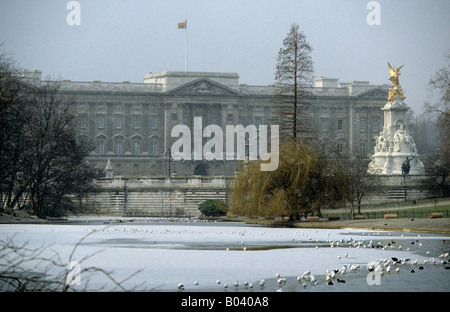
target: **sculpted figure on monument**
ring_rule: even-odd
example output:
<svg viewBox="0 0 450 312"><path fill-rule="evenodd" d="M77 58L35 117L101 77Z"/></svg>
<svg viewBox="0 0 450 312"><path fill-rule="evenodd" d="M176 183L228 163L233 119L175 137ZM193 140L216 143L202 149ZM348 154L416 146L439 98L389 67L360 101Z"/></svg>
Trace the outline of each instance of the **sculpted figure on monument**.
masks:
<svg viewBox="0 0 450 312"><path fill-rule="evenodd" d="M389 64L391 63L388 63L390 75L391 75L389 79L390 81L391 79L393 88L397 87L400 85L399 82L400 69L404 66L403 65L399 67L396 69Z"/></svg>
<svg viewBox="0 0 450 312"><path fill-rule="evenodd" d="M379 136L375 136L374 138L376 142L375 148L375 152L387 152L388 150L388 144L387 140L384 137L382 133L381 132Z"/></svg>
<svg viewBox="0 0 450 312"><path fill-rule="evenodd" d="M399 129L394 133L394 139L393 137L394 143L394 151L397 152L403 151L402 150L403 144L402 144L406 135L407 135L406 131L403 129L403 125L401 124Z"/></svg>
<svg viewBox="0 0 450 312"><path fill-rule="evenodd" d="M415 153L416 151L416 146L413 139L407 132L403 127L403 125L400 125L400 129L397 130L394 135L394 151L397 152L402 152Z"/></svg>
<svg viewBox="0 0 450 312"><path fill-rule="evenodd" d="M388 99L388 103L392 103L399 94L403 100L405 98L403 89L401 89L399 82L400 69L404 66L403 65L399 67L396 69L393 67L388 63L390 75L389 81L390 79L392 82L392 87L394 88L389 89Z"/></svg>
<svg viewBox="0 0 450 312"><path fill-rule="evenodd" d="M384 138L380 135L381 136L374 136L375 141L375 145L374 149L375 153L380 152L381 150L381 142L383 139Z"/></svg>

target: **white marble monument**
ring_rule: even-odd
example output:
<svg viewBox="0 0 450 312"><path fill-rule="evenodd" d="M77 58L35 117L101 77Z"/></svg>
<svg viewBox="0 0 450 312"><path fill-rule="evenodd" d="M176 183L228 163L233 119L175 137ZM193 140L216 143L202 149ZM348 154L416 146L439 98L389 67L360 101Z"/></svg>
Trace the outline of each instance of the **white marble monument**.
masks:
<svg viewBox="0 0 450 312"><path fill-rule="evenodd" d="M389 68L391 76L390 79L393 87L389 91L388 101L382 109L384 112L384 123L383 130L379 135L375 137L375 152L367 170L371 173L386 175L420 175L424 174L424 167L419 158L414 141L408 130L406 113L410 109L404 101L405 97L402 90L398 79L400 67L395 70L389 63Z"/></svg>

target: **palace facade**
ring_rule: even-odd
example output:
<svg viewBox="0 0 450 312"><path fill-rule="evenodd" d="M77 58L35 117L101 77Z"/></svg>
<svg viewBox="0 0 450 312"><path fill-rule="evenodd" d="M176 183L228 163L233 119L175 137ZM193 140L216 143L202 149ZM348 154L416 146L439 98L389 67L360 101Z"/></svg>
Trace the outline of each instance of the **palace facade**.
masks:
<svg viewBox="0 0 450 312"><path fill-rule="evenodd" d="M69 99L74 99L73 112L79 120L79 133L94 142L95 148L87 159L100 175L105 174L105 168L109 159L115 176L130 177L186 176L199 175L207 176L216 175L232 176L238 167L238 160L209 161L203 160L173 161L168 151L177 139L171 137L171 129L180 123L193 127L194 117L202 117L204 127L211 124L220 125L224 130L226 125L270 125L275 86L259 86L240 84L238 73L194 72L167 71L147 74L142 83L120 82L82 82L63 80L60 89L61 94ZM307 100L310 104L310 114L324 151L336 148L347 148L363 154L373 153L374 137L378 136L383 127L383 108L388 95L389 85L372 85L365 81L341 82L337 79L321 77L316 79L312 94ZM22 77L40 82L41 78L41 71L22 71Z"/></svg>

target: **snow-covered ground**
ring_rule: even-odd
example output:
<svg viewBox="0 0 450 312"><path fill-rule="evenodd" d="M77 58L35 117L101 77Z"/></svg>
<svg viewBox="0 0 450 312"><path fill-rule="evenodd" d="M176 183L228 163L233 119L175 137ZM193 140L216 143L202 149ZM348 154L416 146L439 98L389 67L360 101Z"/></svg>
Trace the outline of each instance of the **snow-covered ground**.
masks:
<svg viewBox="0 0 450 312"><path fill-rule="evenodd" d="M112 272L112 276L118 281L134 275L122 285L129 290L138 285L135 290L168 291L178 291L177 286L182 283L185 291L262 291L289 290L294 291L323 289L330 291L325 273L345 266L346 272L336 277L346 281L345 286L334 278L335 290L348 290L360 291L362 286L366 290L389 291L389 281L402 281L401 275L407 276L406 283L410 284L412 268L417 273L415 279L440 279L436 282L423 283L427 288L420 290L449 291L450 270L446 269L450 264L440 263L447 260L450 244L450 236L356 230L274 228L250 226L240 223L168 222L150 222L157 220L143 219L139 222L102 224L98 222L86 225L74 224L40 225L0 224L0 237L4 240L9 237L18 246L26 242L27 248L46 248L43 255L54 256L56 252L62 263L74 260L80 262L80 268L95 267ZM96 290L104 286L103 290L109 290L113 286L104 274L83 272L80 276L81 285L73 285L73 290ZM375 277L369 280L367 264L376 260L384 270L377 286ZM36 262L24 263L28 270L42 270ZM399 259L411 259L404 264L392 264L392 257ZM297 278L307 271L311 272L298 283ZM311 274L319 282L314 287L311 281ZM266 283L262 289L259 282L264 279ZM245 281L254 287L244 286ZM388 265L392 272L385 272ZM237 280L240 287L233 286ZM410 263L417 259L416 266ZM6 257L1 257L0 261L5 261ZM394 272L397 267L401 272ZM88 254L93 256L84 259Z"/></svg>

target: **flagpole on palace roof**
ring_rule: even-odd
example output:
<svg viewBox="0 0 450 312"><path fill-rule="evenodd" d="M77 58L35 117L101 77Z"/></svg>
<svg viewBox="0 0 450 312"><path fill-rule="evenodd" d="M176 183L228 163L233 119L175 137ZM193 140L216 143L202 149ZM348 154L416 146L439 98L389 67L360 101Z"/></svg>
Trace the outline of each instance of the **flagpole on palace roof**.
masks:
<svg viewBox="0 0 450 312"><path fill-rule="evenodd" d="M187 70L187 20L185 20L185 73Z"/></svg>
<svg viewBox="0 0 450 312"><path fill-rule="evenodd" d="M183 21L185 22L178 23L178 29L185 29L185 73L187 70L187 20Z"/></svg>

